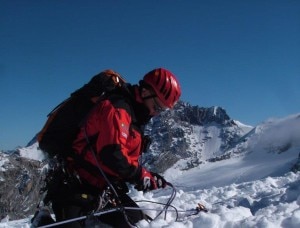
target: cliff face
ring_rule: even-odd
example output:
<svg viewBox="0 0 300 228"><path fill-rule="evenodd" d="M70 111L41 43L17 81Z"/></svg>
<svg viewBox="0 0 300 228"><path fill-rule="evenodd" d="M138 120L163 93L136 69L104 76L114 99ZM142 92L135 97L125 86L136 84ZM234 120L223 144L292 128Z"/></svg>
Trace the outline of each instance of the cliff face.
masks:
<svg viewBox="0 0 300 228"><path fill-rule="evenodd" d="M210 158L223 155L228 149L236 144L242 136L253 128L239 125L228 116L225 110L219 107L203 108L196 106L192 106L187 103L179 102L172 111L167 111L152 119L146 130L146 134L151 135L153 143L148 153L144 155L144 160L146 164L150 166L158 172L163 172L171 166L181 159L185 159L185 164L183 164L182 169L188 169L198 165Z"/></svg>
<svg viewBox="0 0 300 228"><path fill-rule="evenodd" d="M16 219L25 218L30 215L34 214L39 198L40 198L39 191L41 184L41 171L42 163L38 161L25 158L21 157L17 152L9 155L1 154L0 152L0 160L2 164L0 171L0 217L2 218L9 215L10 219Z"/></svg>

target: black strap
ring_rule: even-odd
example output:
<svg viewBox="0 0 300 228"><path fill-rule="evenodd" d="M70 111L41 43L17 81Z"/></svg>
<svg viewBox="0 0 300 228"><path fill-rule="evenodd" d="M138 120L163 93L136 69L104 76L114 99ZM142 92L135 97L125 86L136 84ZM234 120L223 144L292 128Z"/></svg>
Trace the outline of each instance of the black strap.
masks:
<svg viewBox="0 0 300 228"><path fill-rule="evenodd" d="M157 97L157 95L155 94L151 95L141 98L144 100L146 100Z"/></svg>

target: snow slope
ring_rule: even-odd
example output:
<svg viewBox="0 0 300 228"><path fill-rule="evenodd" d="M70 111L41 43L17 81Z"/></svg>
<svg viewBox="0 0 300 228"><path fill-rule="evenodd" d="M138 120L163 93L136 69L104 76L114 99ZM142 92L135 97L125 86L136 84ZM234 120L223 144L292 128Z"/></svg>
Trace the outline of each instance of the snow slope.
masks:
<svg viewBox="0 0 300 228"><path fill-rule="evenodd" d="M296 163L300 149L300 114L281 119L268 121L258 126L237 145L227 152L235 155L231 159L214 162L207 162L187 171L181 171L179 162L165 172L164 177L176 187L177 193L172 205L178 209L178 217L177 222L174 209L170 208L165 220L163 214L150 224L145 221L140 222L137 226L142 228L151 227L189 228L196 227L250 227L279 227L296 228L300 227L300 172L294 173L288 171ZM136 200L148 200L162 203L167 202L172 192L172 188L168 187L166 189L158 190L144 194L132 189L130 194ZM139 203L152 218L159 212L152 209L160 210L163 206L151 203L143 202ZM30 227L27 219L0 223L0 227ZM189 216L190 210L195 208L199 202L207 207L209 213L201 212L196 215Z"/></svg>

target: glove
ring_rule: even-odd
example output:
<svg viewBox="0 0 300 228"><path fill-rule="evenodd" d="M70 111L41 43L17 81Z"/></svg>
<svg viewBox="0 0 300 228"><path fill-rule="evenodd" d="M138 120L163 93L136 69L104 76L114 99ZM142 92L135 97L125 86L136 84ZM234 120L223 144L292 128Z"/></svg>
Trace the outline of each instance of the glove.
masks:
<svg viewBox="0 0 300 228"><path fill-rule="evenodd" d="M156 183L158 189L159 188L165 188L167 184L167 181L160 175L156 173L151 172L151 174L153 177Z"/></svg>
<svg viewBox="0 0 300 228"><path fill-rule="evenodd" d="M141 191L146 191L153 190L159 188L163 188L165 187L167 182L165 181L163 177L155 173L150 172L144 168L142 168L139 180L137 181L137 185L134 187L138 190Z"/></svg>

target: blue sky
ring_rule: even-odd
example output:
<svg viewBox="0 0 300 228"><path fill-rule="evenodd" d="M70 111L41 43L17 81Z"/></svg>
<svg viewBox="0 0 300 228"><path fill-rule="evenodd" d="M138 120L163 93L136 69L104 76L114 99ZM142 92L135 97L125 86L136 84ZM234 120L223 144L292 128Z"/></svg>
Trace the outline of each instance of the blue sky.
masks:
<svg viewBox="0 0 300 228"><path fill-rule="evenodd" d="M86 83L92 76L105 69L111 68L120 73L131 83L137 83L145 73L157 67L166 67L179 77L183 90L182 100L203 107L220 106L224 108L231 118L253 126L273 117L282 117L299 112L300 104L300 1L296 0L198 0L190 1L179 0L143 1L139 0L117 1L96 1L62 0L58 1L0 0L0 100L1 105L0 120L0 149L12 149L18 145L23 146L42 128L49 111L74 90Z"/></svg>

